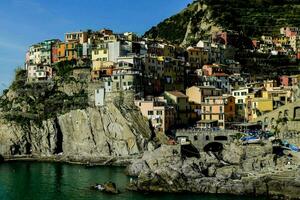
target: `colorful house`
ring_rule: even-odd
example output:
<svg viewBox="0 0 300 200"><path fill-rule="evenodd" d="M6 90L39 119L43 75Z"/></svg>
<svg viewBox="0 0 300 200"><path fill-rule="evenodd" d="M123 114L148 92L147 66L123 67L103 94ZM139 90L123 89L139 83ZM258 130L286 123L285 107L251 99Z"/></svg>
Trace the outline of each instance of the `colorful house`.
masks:
<svg viewBox="0 0 300 200"><path fill-rule="evenodd" d="M209 61L209 55L208 50L203 49L205 48L195 47L188 47L187 50L187 60L188 64L191 68L195 68L197 69L202 67L203 65L208 63Z"/></svg>
<svg viewBox="0 0 300 200"><path fill-rule="evenodd" d="M147 117L148 120L150 120L151 124L155 131L164 133L174 127L175 121L175 117L176 115L174 107L170 106L167 105L167 101L162 97L159 97L155 98L150 98L139 100L135 100L135 105L140 108L141 112L142 112L143 116Z"/></svg>
<svg viewBox="0 0 300 200"><path fill-rule="evenodd" d="M193 102L199 104L203 103L206 97L215 96L221 96L222 94L222 90L217 88L213 86L193 86L187 89L186 90L186 94L188 97L190 102Z"/></svg>
<svg viewBox="0 0 300 200"><path fill-rule="evenodd" d="M221 75L225 75L224 66L223 66L219 64L214 64L210 65L205 65L202 67L203 73L206 76L213 76L217 74Z"/></svg>
<svg viewBox="0 0 300 200"><path fill-rule="evenodd" d="M52 69L49 65L39 64L37 65L29 65L27 71L27 81L30 82L35 82L51 80L53 73Z"/></svg>
<svg viewBox="0 0 300 200"><path fill-rule="evenodd" d="M212 121L217 120L218 122L218 127L221 129L225 129L225 122L231 122L234 120L235 116L235 98L232 96L215 96L213 97L207 97L205 98L205 102L201 103L201 120L207 120Z"/></svg>
<svg viewBox="0 0 300 200"><path fill-rule="evenodd" d="M179 126L187 126L189 122L190 104L189 106L188 96L187 96L181 92L177 91L167 91L163 94L165 94L165 98L167 99L168 104L174 106L175 109L177 114L176 119L176 124Z"/></svg>

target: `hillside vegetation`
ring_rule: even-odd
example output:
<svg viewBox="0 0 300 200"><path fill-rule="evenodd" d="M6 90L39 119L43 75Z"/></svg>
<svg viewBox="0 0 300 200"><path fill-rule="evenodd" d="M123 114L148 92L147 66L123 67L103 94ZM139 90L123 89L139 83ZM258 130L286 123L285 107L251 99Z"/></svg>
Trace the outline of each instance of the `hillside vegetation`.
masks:
<svg viewBox="0 0 300 200"><path fill-rule="evenodd" d="M300 1L296 0L213 0L198 0L189 5L181 12L165 20L145 33L145 37L156 39L163 39L175 43L180 43L185 40L188 44L194 41L193 40L202 38L210 34L214 30L234 30L245 34L250 37L258 37L264 34L279 33L280 27L287 26L293 26L300 27Z"/></svg>

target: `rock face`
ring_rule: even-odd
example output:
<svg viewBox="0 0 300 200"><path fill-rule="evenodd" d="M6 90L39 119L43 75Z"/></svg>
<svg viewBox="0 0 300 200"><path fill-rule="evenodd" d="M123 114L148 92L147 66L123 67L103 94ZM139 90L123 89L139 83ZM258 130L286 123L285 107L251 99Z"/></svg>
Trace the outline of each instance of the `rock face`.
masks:
<svg viewBox="0 0 300 200"><path fill-rule="evenodd" d="M231 144L230 146L226 146L222 152L217 153L207 152L209 153L202 152L200 159L194 158L182 159L180 155L180 146L163 146L151 152L145 152L142 159L131 164L127 169L127 173L138 178L130 186L131 189L139 191L166 192L186 192L226 194L245 195L264 195L271 198L290 199L300 199L300 175L299 160L296 156L289 160L287 156L278 157L272 153L272 147L269 143L264 146L259 145L241 146L238 144ZM290 161L290 164L286 164Z"/></svg>
<svg viewBox="0 0 300 200"><path fill-rule="evenodd" d="M97 161L102 158L107 158L128 157L139 154L147 149L149 139L151 135L151 131L146 121L137 109L137 108L130 104L125 104L119 108L113 103L109 103L105 106L100 108L89 108L82 110L74 110L69 112L54 119L50 119L39 124L31 123L25 127L15 123L10 123L4 120L0 120L0 154L9 158L16 156L30 155L43 158L60 154L62 160L70 161Z"/></svg>

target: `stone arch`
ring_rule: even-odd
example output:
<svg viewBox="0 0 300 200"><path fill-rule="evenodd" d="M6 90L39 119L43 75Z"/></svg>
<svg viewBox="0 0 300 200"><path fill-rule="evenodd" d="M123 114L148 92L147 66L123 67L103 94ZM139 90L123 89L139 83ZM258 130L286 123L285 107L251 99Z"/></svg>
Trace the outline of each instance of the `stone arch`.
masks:
<svg viewBox="0 0 300 200"><path fill-rule="evenodd" d="M207 140L205 141L209 141L210 139L209 135L206 135L205 139Z"/></svg>
<svg viewBox="0 0 300 200"><path fill-rule="evenodd" d="M294 110L293 119L296 120L300 120L300 107L295 107Z"/></svg>
<svg viewBox="0 0 300 200"><path fill-rule="evenodd" d="M221 136L216 136L214 137L214 141L227 141L228 139L228 137L226 136L219 135Z"/></svg>
<svg viewBox="0 0 300 200"><path fill-rule="evenodd" d="M194 141L197 141L198 139L198 135L194 135Z"/></svg>

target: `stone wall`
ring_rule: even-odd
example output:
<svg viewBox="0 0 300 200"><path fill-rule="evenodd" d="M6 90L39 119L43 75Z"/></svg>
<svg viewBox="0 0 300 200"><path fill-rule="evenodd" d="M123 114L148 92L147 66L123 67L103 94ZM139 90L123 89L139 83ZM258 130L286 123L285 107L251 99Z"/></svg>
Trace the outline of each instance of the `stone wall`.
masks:
<svg viewBox="0 0 300 200"><path fill-rule="evenodd" d="M202 151L204 147L208 144L212 142L216 142L224 144L228 144L229 143L233 140L231 136L235 135L237 132L233 130L226 130L212 131L192 130L177 130L176 133L176 138L181 137L186 137L198 150ZM221 135L221 139L220 137ZM225 139L226 137L226 141Z"/></svg>

